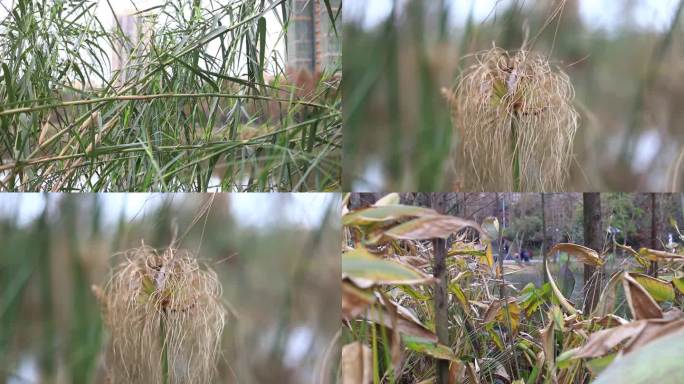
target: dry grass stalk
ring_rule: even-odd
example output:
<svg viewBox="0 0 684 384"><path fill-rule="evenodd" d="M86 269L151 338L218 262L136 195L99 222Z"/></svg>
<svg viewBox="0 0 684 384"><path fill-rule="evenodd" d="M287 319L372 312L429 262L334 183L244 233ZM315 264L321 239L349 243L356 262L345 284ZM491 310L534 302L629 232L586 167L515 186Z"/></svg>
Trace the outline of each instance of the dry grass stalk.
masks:
<svg viewBox="0 0 684 384"><path fill-rule="evenodd" d="M559 69L553 69L545 56L524 50L511 53L496 47L477 55L477 62L464 72L454 93L446 95L452 107L454 123L460 131L460 148L456 156L464 190L501 191L536 191L563 190L567 178L572 156L572 142L578 126L579 116L572 105L574 90L568 76Z"/></svg>
<svg viewBox="0 0 684 384"><path fill-rule="evenodd" d="M221 285L214 270L199 264L195 256L188 251L170 248L160 253L156 249L144 246L127 251L122 262L115 267L111 278L102 291L94 287L95 292L103 304L106 324L111 333L111 341L106 360L109 377L112 383L206 383L213 382L216 361L220 348L220 341L225 319L226 310L221 300Z"/></svg>

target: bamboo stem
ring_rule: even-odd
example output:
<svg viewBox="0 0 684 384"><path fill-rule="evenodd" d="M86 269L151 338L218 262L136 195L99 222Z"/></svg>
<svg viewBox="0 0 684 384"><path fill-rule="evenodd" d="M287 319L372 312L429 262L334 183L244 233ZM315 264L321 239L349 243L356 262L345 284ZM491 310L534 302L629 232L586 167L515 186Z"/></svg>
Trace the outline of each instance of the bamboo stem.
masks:
<svg viewBox="0 0 684 384"><path fill-rule="evenodd" d="M0 112L0 116L10 115L22 113L28 113L42 110L93 104L101 102L120 101L139 101L159 99L170 98L212 97L234 99L249 99L270 101L282 103L288 103L326 109L334 109L333 107L315 103L289 99L255 95L240 95L221 93L164 93L160 94L134 95L122 95L80 100L71 101L55 104L48 104L31 107L25 107L5 110Z"/></svg>
<svg viewBox="0 0 684 384"><path fill-rule="evenodd" d="M165 325L164 320L165 313L164 312L160 318L160 338L162 350L161 362L162 366L161 365L162 371L162 384L169 384L169 375L168 352L166 340L166 329Z"/></svg>
<svg viewBox="0 0 684 384"><path fill-rule="evenodd" d="M517 114L516 112L511 120L511 145L513 161L512 164L513 186L514 192L521 192L520 167L519 154L517 142L518 138L517 125Z"/></svg>

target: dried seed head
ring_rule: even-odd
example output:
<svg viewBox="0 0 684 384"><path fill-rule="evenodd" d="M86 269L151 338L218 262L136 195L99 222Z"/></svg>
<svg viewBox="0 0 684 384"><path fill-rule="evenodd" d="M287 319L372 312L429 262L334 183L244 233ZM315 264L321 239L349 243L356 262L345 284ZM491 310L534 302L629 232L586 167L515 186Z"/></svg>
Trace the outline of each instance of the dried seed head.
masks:
<svg viewBox="0 0 684 384"><path fill-rule="evenodd" d="M226 310L221 300L221 286L215 272L208 267L200 265L194 255L187 251L169 248L160 254L154 249L144 246L125 252L123 261L115 267L111 278L98 296L103 306L106 324L111 332L111 344L107 355L108 373L113 383L162 383L164 359L168 363L168 383L211 383L215 373L215 364L219 351Z"/></svg>
<svg viewBox="0 0 684 384"><path fill-rule="evenodd" d="M579 115L572 106L574 90L568 76L559 69L553 69L544 56L524 50L509 53L499 48L494 48L478 55L476 63L464 72L459 81L456 90L448 99L452 108L452 117L461 134L456 166L461 175L464 190L515 190L514 178L512 170L514 147L518 158L520 172L520 191L563 190L572 158L572 142L578 126Z"/></svg>

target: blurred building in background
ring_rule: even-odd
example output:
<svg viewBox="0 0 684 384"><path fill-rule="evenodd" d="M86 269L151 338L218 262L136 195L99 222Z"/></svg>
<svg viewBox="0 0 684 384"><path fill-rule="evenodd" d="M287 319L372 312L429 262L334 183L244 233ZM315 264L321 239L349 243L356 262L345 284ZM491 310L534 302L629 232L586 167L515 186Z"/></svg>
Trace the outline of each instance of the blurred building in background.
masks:
<svg viewBox="0 0 684 384"><path fill-rule="evenodd" d="M126 12L116 15L116 23L119 25L114 28L121 28L122 37L120 36L114 49L113 55L111 55L112 61L112 71L115 75L119 71L121 71L116 83L120 85L135 76L134 67L136 53L140 53L145 39L151 36L152 26L144 20L143 16Z"/></svg>
<svg viewBox="0 0 684 384"><path fill-rule="evenodd" d="M341 65L341 49L340 40L333 27L327 8L321 0L293 0L287 37L287 65L296 69L307 69L312 72L318 71L320 72L327 68ZM341 0L331 0L330 4L333 14L337 15L341 6Z"/></svg>

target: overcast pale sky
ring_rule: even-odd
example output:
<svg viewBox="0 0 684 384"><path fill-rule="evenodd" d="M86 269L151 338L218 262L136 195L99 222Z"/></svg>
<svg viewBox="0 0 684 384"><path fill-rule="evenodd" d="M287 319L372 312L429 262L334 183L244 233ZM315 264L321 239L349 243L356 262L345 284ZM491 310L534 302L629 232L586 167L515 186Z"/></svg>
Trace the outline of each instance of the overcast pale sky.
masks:
<svg viewBox="0 0 684 384"><path fill-rule="evenodd" d="M115 21L112 10L118 15L124 15L134 13L140 10L146 9L163 4L169 0L109 0L109 4L104 0L96 0L97 4L94 12L96 16L105 27L109 30L115 27ZM269 54L265 55L267 63L271 63L271 52L277 52L280 58L285 58L285 43L283 38L281 38L282 28L275 13L279 8L273 11L268 12L264 15L267 27L266 50ZM12 9L17 0L0 0L0 20L4 19L8 14L8 10ZM220 4L224 4L231 3L226 0L202 0L202 5L208 9L216 8ZM208 52L218 52L220 44L217 38L208 44L206 48ZM272 0L265 3L267 7ZM106 45L104 39L101 45ZM159 9L152 11L158 13ZM238 65L242 65L243 61L241 61ZM97 82L97 78L93 79Z"/></svg>
<svg viewBox="0 0 684 384"><path fill-rule="evenodd" d="M626 2L617 0L580 0L580 15L586 25L592 28L613 31L624 23L632 21L641 27L661 30L667 27L670 23L677 5L678 0L633 0L634 7L629 17L625 17L624 9ZM472 9L475 22L481 22L488 17L493 17L494 12L501 12L510 6L513 0L450 0L450 18L452 26L462 26L467 18L469 11ZM388 17L394 0L344 0L344 16L350 20L362 20L365 27L372 27L380 23ZM407 3L407 0L397 0L399 4ZM525 4L532 4L536 1L526 0Z"/></svg>
<svg viewBox="0 0 684 384"><path fill-rule="evenodd" d="M234 217L239 218L238 223L245 226L256 227L266 227L278 224L291 225L299 225L309 228L316 228L320 226L331 203L337 207L341 202L341 194L329 193L231 193L230 197L229 210ZM97 195L104 209L102 217L104 223L116 223L122 212L129 221L142 217L153 212L169 195L154 193L107 193ZM19 223L24 226L36 219L42 212L46 203L46 195L38 193L5 193L0 195L0 216L11 217L18 214ZM179 194L171 197L179 200L188 194ZM51 200L54 204L60 195L56 194L51 196Z"/></svg>
<svg viewBox="0 0 684 384"><path fill-rule="evenodd" d="M167 0L109 0L112 7L117 14L128 14L136 12L136 9L141 10L165 3ZM284 42L278 40L278 35L281 33L282 29L274 13L269 11L265 16L267 27L267 49L271 49L275 48L284 54ZM96 15L106 27L110 28L114 26L114 19L106 0L98 0L98 5L96 11ZM220 4L226 4L225 0L221 1L213 0L213 8ZM202 0L203 7L210 7L210 1Z"/></svg>

